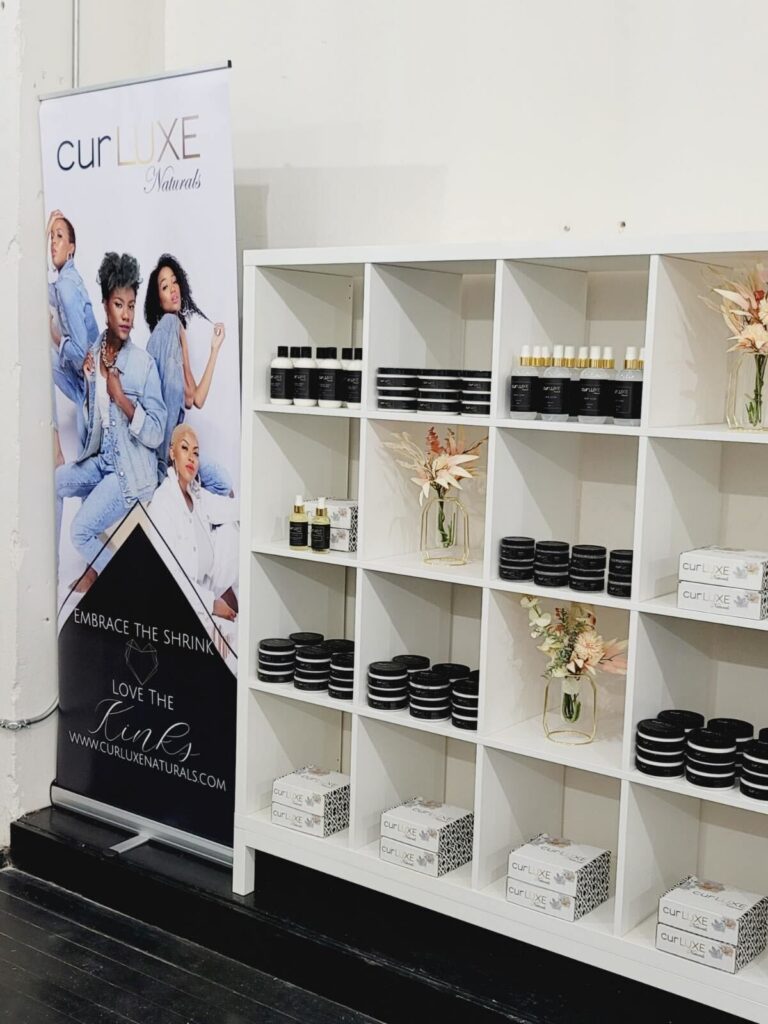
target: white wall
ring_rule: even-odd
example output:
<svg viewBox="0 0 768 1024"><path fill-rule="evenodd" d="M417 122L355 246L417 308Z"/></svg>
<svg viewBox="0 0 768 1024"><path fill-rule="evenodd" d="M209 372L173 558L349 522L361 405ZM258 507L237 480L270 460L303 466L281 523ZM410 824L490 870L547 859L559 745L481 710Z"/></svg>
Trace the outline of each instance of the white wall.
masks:
<svg viewBox="0 0 768 1024"><path fill-rule="evenodd" d="M574 236L608 236L625 220L631 234L764 229L768 222L762 199L768 147L761 111L768 84L768 65L759 52L765 5L759 0L573 0L388 0L216 0L81 0L81 84L88 84L233 59L232 101L240 247L487 240L556 235L568 224ZM36 95L71 85L71 0L3 0L0 9L0 297L4 328L0 367L0 687L0 718L32 714L47 704L55 674L50 421L42 247L44 215L40 190ZM53 772L54 722L16 736L0 731L0 847L7 841L8 820L45 801Z"/></svg>
<svg viewBox="0 0 768 1024"><path fill-rule="evenodd" d="M4 0L0 5L0 218L0 308L4 312L0 348L0 704L0 719L20 719L45 711L56 695L56 644L53 533L53 460L50 370L46 294L45 229L38 131L38 95L72 87L72 2L41 0ZM81 77L84 82L145 74L162 68L163 3L134 0L131 5L81 0ZM55 771L56 718L18 733L0 729L0 849L8 843L9 823L24 812L48 804L48 790Z"/></svg>
<svg viewBox="0 0 768 1024"><path fill-rule="evenodd" d="M761 197L768 156L768 134L761 127L761 103L768 90L768 64L759 53L766 6L759 0L568 0L391 0L379 4L365 0L166 0L165 64L170 68L233 59L233 112L240 240L250 246L493 240L558 234L567 223L575 235L605 237L626 220L628 234L761 229L768 225Z"/></svg>

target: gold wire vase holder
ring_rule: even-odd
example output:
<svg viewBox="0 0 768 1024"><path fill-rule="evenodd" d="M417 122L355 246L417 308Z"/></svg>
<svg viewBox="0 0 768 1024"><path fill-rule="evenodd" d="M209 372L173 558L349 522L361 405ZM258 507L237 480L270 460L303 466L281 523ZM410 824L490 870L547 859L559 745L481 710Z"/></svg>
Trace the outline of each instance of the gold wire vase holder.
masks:
<svg viewBox="0 0 768 1024"><path fill-rule="evenodd" d="M466 564L470 557L469 534L469 516L465 507L458 498L447 496L434 496L429 498L421 512L420 545L422 560L427 564L438 564L450 566L458 566Z"/></svg>
<svg viewBox="0 0 768 1024"><path fill-rule="evenodd" d="M547 678L544 694L542 721L545 734L548 739L554 742L573 745L584 745L592 742L595 738L598 719L597 686L589 674L564 678ZM556 684L560 684L559 699L555 700Z"/></svg>

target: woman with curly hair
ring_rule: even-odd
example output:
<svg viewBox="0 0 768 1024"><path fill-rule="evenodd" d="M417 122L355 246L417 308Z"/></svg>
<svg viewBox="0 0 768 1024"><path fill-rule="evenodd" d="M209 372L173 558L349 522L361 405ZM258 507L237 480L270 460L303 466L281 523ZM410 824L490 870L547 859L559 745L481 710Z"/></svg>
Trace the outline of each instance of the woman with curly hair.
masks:
<svg viewBox="0 0 768 1024"><path fill-rule="evenodd" d="M194 301L187 275L180 263L171 254L163 254L149 277L144 310L145 318L151 333L146 349L156 362L168 415L164 439L158 454L158 474L161 484L167 475L171 436L175 427L183 421L186 410L193 407L202 409L209 393L219 352L225 337L224 323L214 323L209 358L199 383L195 381L191 369L186 332L188 320L193 314L208 319ZM225 470L216 464L204 461L200 467L201 486L215 493L229 495L232 489L232 482Z"/></svg>
<svg viewBox="0 0 768 1024"><path fill-rule="evenodd" d="M77 459L56 469L57 520L60 525L63 497L80 497L84 499L72 523L71 534L74 545L89 566L75 585L76 591L86 593L106 564L110 556L99 535L122 518L136 501L150 499L157 485L157 449L163 440L167 416L154 359L130 341L140 277L138 261L131 255L111 252L104 255L98 274L107 326L100 339L88 351L83 366L86 381L85 398L86 425L82 450Z"/></svg>

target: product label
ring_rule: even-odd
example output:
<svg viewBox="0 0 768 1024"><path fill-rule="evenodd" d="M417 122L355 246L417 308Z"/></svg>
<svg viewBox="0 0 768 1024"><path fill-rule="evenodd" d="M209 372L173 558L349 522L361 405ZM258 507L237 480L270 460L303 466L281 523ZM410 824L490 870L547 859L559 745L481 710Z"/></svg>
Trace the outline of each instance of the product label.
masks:
<svg viewBox="0 0 768 1024"><path fill-rule="evenodd" d="M535 402L536 394L536 385L538 378L533 377L511 376L511 393L510 410L513 412L532 412L536 411L536 406Z"/></svg>
<svg viewBox="0 0 768 1024"><path fill-rule="evenodd" d="M580 390L579 415L590 416L596 417L605 415L603 408L604 408L603 397L604 385L608 382L600 379L588 379L580 381Z"/></svg>
<svg viewBox="0 0 768 1024"><path fill-rule="evenodd" d="M540 378L540 397L539 412L546 414L567 414L567 407L568 387L570 383L569 377L562 378Z"/></svg>
<svg viewBox="0 0 768 1024"><path fill-rule="evenodd" d="M308 522L291 522L289 525L289 546L304 548L308 546Z"/></svg>
<svg viewBox="0 0 768 1024"><path fill-rule="evenodd" d="M614 401L614 380L608 379L602 381L601 401L600 402L601 416L609 417L613 417Z"/></svg>
<svg viewBox="0 0 768 1024"><path fill-rule="evenodd" d="M578 378L569 380L568 387L567 410L569 416L577 417L579 413L580 395L580 380Z"/></svg>
<svg viewBox="0 0 768 1024"><path fill-rule="evenodd" d="M292 370L287 368L272 368L270 374L270 398L275 399L292 399Z"/></svg>
<svg viewBox="0 0 768 1024"><path fill-rule="evenodd" d="M643 381L631 381L619 380L614 383L614 409L613 414L615 419L640 419Z"/></svg>
<svg viewBox="0 0 768 1024"><path fill-rule="evenodd" d="M316 397L313 385L315 372L312 368L293 368L293 398L308 399Z"/></svg>
<svg viewBox="0 0 768 1024"><path fill-rule="evenodd" d="M332 368L319 368L317 372L318 399L324 401L334 401L338 400L337 391L337 370Z"/></svg>
<svg viewBox="0 0 768 1024"><path fill-rule="evenodd" d="M360 370L349 370L344 373L345 381L345 400L349 403L359 404L361 401L361 395L362 373Z"/></svg>
<svg viewBox="0 0 768 1024"><path fill-rule="evenodd" d="M317 551L327 551L330 547L330 523L324 524L320 524L313 522L311 526L311 549Z"/></svg>

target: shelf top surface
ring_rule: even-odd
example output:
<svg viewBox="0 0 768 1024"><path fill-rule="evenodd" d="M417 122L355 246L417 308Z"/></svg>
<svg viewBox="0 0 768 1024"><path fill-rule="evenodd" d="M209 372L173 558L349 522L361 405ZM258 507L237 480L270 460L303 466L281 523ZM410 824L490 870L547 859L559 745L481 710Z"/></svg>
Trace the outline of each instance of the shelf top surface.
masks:
<svg viewBox="0 0 768 1024"><path fill-rule="evenodd" d="M463 264L501 260L546 260L645 257L655 254L686 256L699 262L726 265L735 258L740 262L758 257L768 251L768 235L764 232L741 232L725 234L647 236L617 235L604 239L569 236L537 240L512 240L501 242L378 246L359 246L243 250L244 266L309 268L318 269L322 264L326 272L336 272L349 277L361 272L365 263L398 264L440 263L457 265L452 272L463 272ZM636 260L626 269L642 269L642 262Z"/></svg>

